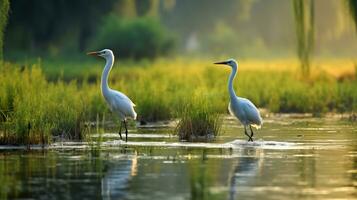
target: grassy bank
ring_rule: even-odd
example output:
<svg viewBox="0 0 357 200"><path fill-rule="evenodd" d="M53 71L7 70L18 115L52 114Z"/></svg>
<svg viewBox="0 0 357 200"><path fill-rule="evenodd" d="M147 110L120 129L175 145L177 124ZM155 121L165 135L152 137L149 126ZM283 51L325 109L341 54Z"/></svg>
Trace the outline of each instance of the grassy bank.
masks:
<svg viewBox="0 0 357 200"><path fill-rule="evenodd" d="M0 144L51 143L53 136L82 140L86 122L95 121L96 117L109 112L101 96L99 82L104 60L92 63L40 62L29 65L2 63L0 67L1 74L0 89ZM234 84L238 95L249 98L259 107L264 107L273 112L310 112L318 114L328 112L357 112L357 84L354 63L347 61L319 62L315 63L311 77L307 78L299 75L296 61L286 60L265 62L255 61L241 61L239 68L239 73ZM210 104L210 112L221 113L226 113L228 103L227 80L231 69L212 65L210 61L185 61L181 59L175 60L158 60L154 62L121 62L115 66L110 77L110 86L127 94L137 105L136 110L140 117L147 121L154 121L182 117L179 111L188 97L200 97Z"/></svg>

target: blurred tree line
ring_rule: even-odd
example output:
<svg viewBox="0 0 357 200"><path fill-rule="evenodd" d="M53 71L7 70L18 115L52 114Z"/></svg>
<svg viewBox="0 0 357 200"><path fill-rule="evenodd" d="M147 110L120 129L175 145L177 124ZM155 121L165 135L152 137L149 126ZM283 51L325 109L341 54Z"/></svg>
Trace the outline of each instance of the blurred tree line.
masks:
<svg viewBox="0 0 357 200"><path fill-rule="evenodd" d="M347 2L347 7L349 8L351 17L353 18L355 25L355 29L357 32L357 0L346 0Z"/></svg>
<svg viewBox="0 0 357 200"><path fill-rule="evenodd" d="M166 31L156 19L152 16L152 8L155 7L155 0L142 0L138 1L124 0L106 0L105 2L98 0L78 0L74 1L68 0L49 1L45 0L17 0L10 3L10 16L8 25L6 31L5 46L8 51L20 51L29 52L38 55L57 55L61 53L70 54L81 52L90 48L105 48L124 49L122 52L124 56L131 57L154 57L159 55L169 48L173 48L173 41L167 41L166 35ZM136 20L140 17L147 17L153 20ZM144 47L147 52L142 52ZM133 45L129 44L130 40ZM113 27L117 25L123 26Z"/></svg>
<svg viewBox="0 0 357 200"><path fill-rule="evenodd" d="M88 39L99 21L102 14L110 11L115 0L108 0L104 3L98 3L98 0L78 0L74 1L64 0L53 1L41 0L15 0L11 1L10 10L10 16L6 34L6 42L10 48L16 48L30 50L38 50L42 51L59 46L66 48L74 48L79 50L83 50Z"/></svg>
<svg viewBox="0 0 357 200"><path fill-rule="evenodd" d="M309 76L310 67L310 63L313 51L315 34L315 0L292 0L294 12L296 33L297 53L299 59L301 63L302 74L305 76ZM341 3L346 3L348 10L349 8L349 13L353 20L355 24L356 32L357 30L357 0L344 0L346 1Z"/></svg>
<svg viewBox="0 0 357 200"><path fill-rule="evenodd" d="M299 25L298 19L305 19L306 12L296 9L298 0L272 0L268 1L258 0L224 0L224 2L213 0L110 0L103 1L97 0L58 0L54 1L38 0L12 0L10 4L9 19L5 34L5 55L7 56L13 52L23 53L29 55L57 55L64 54L71 55L85 51L104 47L116 49L122 57L140 58L145 57L151 58L165 55L177 50L181 53L193 53L219 56L226 55L244 57L249 54L255 56L276 54L286 56L287 53L294 53L295 46L302 44L304 50L297 54L305 60L309 60L312 49L306 54L311 45L311 41L315 42L314 53L341 54L346 51L352 52L356 49L356 45L350 45L352 37L340 15L343 11L339 10L343 2L348 2L343 10L348 10L356 21L356 0L335 1L331 0L313 0L314 8L305 10L316 10L312 16L313 22L309 33L305 33L301 27L309 24L304 23ZM0 17L6 16L5 12L0 12ZM4 23L0 23L0 30ZM1 3L9 0L0 0Z"/></svg>
<svg viewBox="0 0 357 200"><path fill-rule="evenodd" d="M128 57L150 57L163 55L167 52L171 52L177 47L183 52L190 50L204 54L216 54L220 55L235 54L245 55L245 51L264 50L270 45L282 46L287 44L280 40L283 35L289 35L290 31L283 26L279 28L279 24L275 24L273 30L267 21L274 21L274 16L267 17L262 15L256 16L251 13L258 10L264 14L268 14L282 3L274 0L264 8L264 4L253 11L253 5L257 5L255 0L227 0L223 3L212 0L179 0L109 0L104 3L99 0L80 0L76 1L62 0L55 1L37 0L17 0L11 1L10 16L6 32L5 45L7 52L31 52L37 55L47 53L51 55L56 55L60 52L79 52L89 49L105 47L119 49ZM126 38L128 36L132 36L139 32L143 33L143 21L150 23L145 25L148 31L145 35L149 38L132 37ZM131 31L110 27L110 24L125 28L131 29ZM150 51L144 53L140 46L145 47ZM149 20L137 20L137 18L151 18ZM259 24L252 27L252 21ZM289 9L284 9L285 14L289 13ZM278 28L282 32L274 33ZM148 42L140 45L139 41ZM156 53L151 53L152 48ZM127 49L133 46L133 50ZM117 15L117 19L112 18ZM136 52L138 48L141 52Z"/></svg>
<svg viewBox="0 0 357 200"><path fill-rule="evenodd" d="M296 34L297 48L297 53L299 60L300 58L302 74L305 76L309 75L310 69L310 62L312 54L314 43L315 26L314 25L314 0L293 0L293 4L295 19Z"/></svg>
<svg viewBox="0 0 357 200"><path fill-rule="evenodd" d="M6 27L8 13L9 7L9 1L7 0L0 0L0 61L2 60L3 56L3 45L4 31L5 25Z"/></svg>

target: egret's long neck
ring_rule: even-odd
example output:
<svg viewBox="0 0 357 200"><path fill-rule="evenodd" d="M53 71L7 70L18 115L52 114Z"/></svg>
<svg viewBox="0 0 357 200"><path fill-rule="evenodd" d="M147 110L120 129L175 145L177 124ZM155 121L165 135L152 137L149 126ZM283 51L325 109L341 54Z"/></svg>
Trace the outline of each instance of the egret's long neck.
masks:
<svg viewBox="0 0 357 200"><path fill-rule="evenodd" d="M102 73L101 82L101 89L103 94L105 94L108 90L109 92L108 80L109 74L112 68L114 61L114 56L109 56L111 57L106 58L106 63L104 69Z"/></svg>
<svg viewBox="0 0 357 200"><path fill-rule="evenodd" d="M233 88L233 81L237 73L237 66L233 66L232 69L231 73L229 77L228 83L228 87L229 93L231 98L235 98L236 96L235 92Z"/></svg>

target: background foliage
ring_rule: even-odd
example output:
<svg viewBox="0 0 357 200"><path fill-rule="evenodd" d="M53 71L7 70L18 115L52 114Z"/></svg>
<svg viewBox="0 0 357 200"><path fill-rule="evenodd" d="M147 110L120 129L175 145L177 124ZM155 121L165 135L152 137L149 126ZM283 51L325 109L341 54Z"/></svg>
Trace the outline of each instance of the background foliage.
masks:
<svg viewBox="0 0 357 200"><path fill-rule="evenodd" d="M115 53L116 57L137 59L142 58L154 58L167 55L174 50L174 37L168 33L168 31L164 29L158 21L153 18L144 17L142 18L135 18L127 20L123 20L113 15L103 18L103 25L99 28L98 33L93 36L92 47L94 49L102 49L107 48L112 49L116 49Z"/></svg>
<svg viewBox="0 0 357 200"><path fill-rule="evenodd" d="M9 6L9 0L0 0L0 61L2 60L3 56L3 43L4 33L4 29L6 25L7 21Z"/></svg>
<svg viewBox="0 0 357 200"><path fill-rule="evenodd" d="M104 32L113 31L112 36L120 30L106 27L115 21L125 24L137 24L149 18L152 25L145 25L151 30L169 30L167 31L154 31L159 42L169 40L167 46L161 45L181 55L225 56L245 58L295 57L296 46L295 19L293 8L295 0L272 0L268 2L259 0L226 0L222 3L212 0L197 0L193 2L189 0L143 0L139 1L121 0L109 0L104 2L96 0L79 0L74 2L69 0L52 1L38 0L17 0L10 3L9 22L6 30L5 41L5 57L12 60L23 59L34 56L56 56L61 55L73 57L83 54L83 51L92 50L94 41L99 42ZM314 0L314 32L315 40L314 57L324 56L345 57L351 58L357 50L357 42L351 19L355 19L355 0L336 1L332 0ZM132 49L127 49L118 49L122 55L131 56ZM114 37L106 40L115 40ZM143 50L136 54L141 55ZM142 57L153 57L150 55ZM172 38L172 33L176 34Z"/></svg>

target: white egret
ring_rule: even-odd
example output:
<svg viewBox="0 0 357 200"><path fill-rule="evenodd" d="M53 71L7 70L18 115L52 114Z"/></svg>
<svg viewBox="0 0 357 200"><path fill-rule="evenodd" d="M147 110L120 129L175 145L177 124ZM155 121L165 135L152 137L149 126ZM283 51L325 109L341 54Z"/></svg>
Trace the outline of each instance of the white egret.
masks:
<svg viewBox="0 0 357 200"><path fill-rule="evenodd" d="M221 64L230 66L232 69L232 71L229 77L228 84L228 89L230 97L230 102L228 107L230 114L238 118L241 123L243 124L245 133L249 138L248 141L253 141L253 137L254 133L253 134L252 126L258 129L260 128L263 122L261 117L259 111L251 101L245 98L240 97L236 96L235 92L233 88L233 81L237 73L238 69L238 63L233 59L229 59L229 60L221 62L217 62L213 64ZM252 134L248 135L247 130L247 126L249 126L251 133Z"/></svg>
<svg viewBox="0 0 357 200"><path fill-rule="evenodd" d="M110 109L114 114L118 116L121 122L119 131L120 139L122 139L121 131L122 129L123 122L125 127L126 141L127 141L128 130L127 127L126 120L129 118L136 120L137 114L134 109L135 105L126 95L118 91L109 88L108 83L108 77L114 63L114 56L112 51L108 49L105 49L100 51L87 53L87 55L99 56L105 58L106 62L102 75L101 80L101 90L104 97Z"/></svg>

